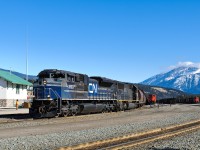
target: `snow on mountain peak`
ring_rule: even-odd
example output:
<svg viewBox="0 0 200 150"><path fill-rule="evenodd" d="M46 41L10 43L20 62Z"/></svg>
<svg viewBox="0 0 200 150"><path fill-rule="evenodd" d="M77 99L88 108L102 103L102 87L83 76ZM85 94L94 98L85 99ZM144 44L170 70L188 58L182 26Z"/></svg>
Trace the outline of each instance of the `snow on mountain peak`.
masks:
<svg viewBox="0 0 200 150"><path fill-rule="evenodd" d="M200 73L200 69L199 69L195 71L194 70L193 74L196 74Z"/></svg>
<svg viewBox="0 0 200 150"><path fill-rule="evenodd" d="M199 68L200 70L200 63L196 63L188 61L189 62L178 62L178 64L173 66L168 67L168 69L171 69L169 70L181 67L190 67Z"/></svg>
<svg viewBox="0 0 200 150"><path fill-rule="evenodd" d="M168 72L156 75L142 82L142 84L152 85L155 86L159 86L181 90L185 92L192 93L200 93L200 63L185 62L181 63L181 61L175 68L175 66L169 71Z"/></svg>
<svg viewBox="0 0 200 150"><path fill-rule="evenodd" d="M173 79L175 78L171 76L166 78L165 77L165 81L168 81Z"/></svg>

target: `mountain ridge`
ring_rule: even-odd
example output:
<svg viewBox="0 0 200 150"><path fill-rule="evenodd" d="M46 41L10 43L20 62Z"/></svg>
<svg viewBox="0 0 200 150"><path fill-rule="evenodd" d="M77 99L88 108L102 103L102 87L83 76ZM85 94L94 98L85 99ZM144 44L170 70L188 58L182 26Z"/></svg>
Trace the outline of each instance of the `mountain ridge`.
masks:
<svg viewBox="0 0 200 150"><path fill-rule="evenodd" d="M172 88L183 91L188 93L195 94L199 94L200 92L200 68L196 67L190 67L182 66L173 69L169 71L164 73L158 74L145 80L142 82L140 83L142 84L154 86L159 86L167 88Z"/></svg>
<svg viewBox="0 0 200 150"><path fill-rule="evenodd" d="M142 85L144 84L136 83L137 86L144 91L146 95L151 94L149 93L154 94L155 94L157 95L157 99L161 99L170 98L178 97L186 95L188 95L188 93L185 93L179 90L172 88L168 88L160 86ZM12 73L24 79L26 79L26 75L25 74L13 71L12 72ZM37 76L31 75L27 76L29 77L29 81L33 83L37 78ZM0 67L0 70L4 70L5 71L10 72L10 70L2 69ZM159 76L157 75L153 77Z"/></svg>

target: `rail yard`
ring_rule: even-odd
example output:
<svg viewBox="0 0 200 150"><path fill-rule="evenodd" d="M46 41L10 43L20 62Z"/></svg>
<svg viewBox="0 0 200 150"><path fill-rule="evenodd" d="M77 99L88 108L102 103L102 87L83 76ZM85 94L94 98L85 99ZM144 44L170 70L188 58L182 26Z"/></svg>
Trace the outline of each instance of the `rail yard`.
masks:
<svg viewBox="0 0 200 150"><path fill-rule="evenodd" d="M1 52L0 67L0 150L200 150L200 63L198 55L200 47L200 28L200 1L180 0L171 1L167 0L77 0L27 0L0 0L0 11L1 25L0 48Z"/></svg>
<svg viewBox="0 0 200 150"><path fill-rule="evenodd" d="M33 119L28 117L11 119L10 117L6 117L1 116L0 121L0 149L63 149L70 149L70 147L86 143L93 142L126 136L133 134L138 134L158 129L164 129L171 126L198 120L200 119L200 104L176 104L171 106L166 104L159 107L155 106L151 108L148 105L141 108L125 111L84 115L68 117L63 117L47 119L48 118L40 119ZM199 147L198 143L199 139L199 131L198 129L188 132L184 134L177 135L175 138L163 139L140 145L136 145L136 147L128 147L128 149L154 149L158 148L162 149L167 148L171 148L182 149L187 148L198 149ZM181 139L185 139L183 144L180 144ZM190 134L191 138L187 138ZM193 147L191 147L191 139ZM178 140L178 144L174 145Z"/></svg>
<svg viewBox="0 0 200 150"><path fill-rule="evenodd" d="M200 105L198 96L170 98L157 100L157 95L152 92L146 92L139 88L136 84L118 81L98 76L89 77L88 75L61 70L53 69L42 70L38 75L38 79L33 83L33 99L30 105L29 109L18 109L18 101L16 101L16 108L13 115L12 111L0 111L0 149L23 149L57 149L61 150L70 149L134 149L149 149L148 143L154 144L152 142L163 141L172 137L190 133L199 130L200 126L200 113L199 109ZM21 113L23 111L27 113Z"/></svg>

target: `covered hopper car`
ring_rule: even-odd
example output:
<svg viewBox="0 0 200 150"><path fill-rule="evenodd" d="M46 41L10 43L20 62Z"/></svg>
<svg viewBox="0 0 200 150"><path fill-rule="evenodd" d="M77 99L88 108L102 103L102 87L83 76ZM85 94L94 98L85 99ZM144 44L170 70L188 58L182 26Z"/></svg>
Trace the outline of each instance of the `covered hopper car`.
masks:
<svg viewBox="0 0 200 150"><path fill-rule="evenodd" d="M135 108L141 106L145 104L147 99L143 91L137 88L134 84L130 83L126 83L102 77L98 77L96 76L92 77L88 77L88 75L66 71L53 69L49 69L41 71L38 75L38 80L35 82L33 87L34 97L31 107L29 110L30 116L37 118L49 117L62 116L66 116L80 114L84 114L102 112L117 111L130 109Z"/></svg>

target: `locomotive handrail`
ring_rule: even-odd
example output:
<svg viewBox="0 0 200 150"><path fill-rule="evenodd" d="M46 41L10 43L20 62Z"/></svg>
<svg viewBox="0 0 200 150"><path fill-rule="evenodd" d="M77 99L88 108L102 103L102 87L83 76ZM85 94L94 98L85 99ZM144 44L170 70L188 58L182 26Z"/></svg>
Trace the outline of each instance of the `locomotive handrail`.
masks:
<svg viewBox="0 0 200 150"><path fill-rule="evenodd" d="M33 90L33 94L34 96L36 92L35 91L36 89Z"/></svg>
<svg viewBox="0 0 200 150"><path fill-rule="evenodd" d="M38 92L39 88L35 88L33 91L33 93L38 99ZM37 93L37 97L35 94ZM37 89L37 92L36 91Z"/></svg>
<svg viewBox="0 0 200 150"><path fill-rule="evenodd" d="M56 92L58 91L54 91L60 99L61 99L61 96L58 96L60 95Z"/></svg>
<svg viewBox="0 0 200 150"><path fill-rule="evenodd" d="M56 97L58 100L60 98L61 100L61 98L57 92L58 91L55 91L51 88L45 88L45 92L47 90L50 92L47 94L51 95L51 90ZM36 89L37 91L37 99L38 97L38 90L40 90L40 88L35 88L34 90L34 94L36 94ZM46 97L45 94L44 92L44 97Z"/></svg>
<svg viewBox="0 0 200 150"><path fill-rule="evenodd" d="M60 98L61 98L57 92L58 91L55 91L51 88L47 88L52 91L57 98L57 99Z"/></svg>

